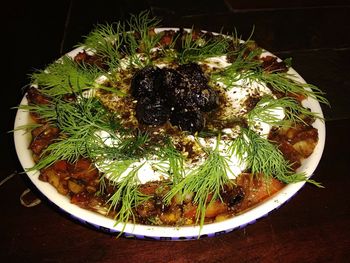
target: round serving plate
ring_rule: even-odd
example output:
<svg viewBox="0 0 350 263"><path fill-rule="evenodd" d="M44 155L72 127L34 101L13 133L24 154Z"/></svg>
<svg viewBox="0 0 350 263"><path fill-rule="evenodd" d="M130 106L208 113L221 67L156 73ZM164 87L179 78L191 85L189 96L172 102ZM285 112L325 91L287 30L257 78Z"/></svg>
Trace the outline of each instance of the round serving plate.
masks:
<svg viewBox="0 0 350 263"><path fill-rule="evenodd" d="M254 207L236 216L220 222L203 225L202 229L198 226L183 226L179 227L163 226L153 226L128 223L125 225L120 223L116 225L114 220L94 212L83 209L71 203L68 197L59 194L53 186L46 182L39 180L39 171L29 171L27 175L36 188L52 203L75 220L94 228L116 235L122 232L122 236L132 238L163 240L186 240L197 239L200 237L211 237L227 233L247 225L266 215L286 202L302 188L305 182L294 183L286 186L277 193ZM32 122L28 112L20 109L17 113L14 126L15 128L14 139L17 155L24 170L33 167L34 163L31 152L28 147L31 141L31 137L30 133L23 130L15 129ZM318 118L313 125L318 130L319 138L318 143L311 156L303 162L298 171L305 172L309 178L315 170L321 158L324 147L326 134L325 129L325 123ZM312 98L308 98L303 101L303 105L323 117L323 114L319 102ZM288 72L294 75L299 82L306 83L302 77L292 68ZM73 57L83 49L77 48L68 53L69 56ZM26 106L27 102L25 95L20 103ZM156 31L175 29L177 28L162 28Z"/></svg>

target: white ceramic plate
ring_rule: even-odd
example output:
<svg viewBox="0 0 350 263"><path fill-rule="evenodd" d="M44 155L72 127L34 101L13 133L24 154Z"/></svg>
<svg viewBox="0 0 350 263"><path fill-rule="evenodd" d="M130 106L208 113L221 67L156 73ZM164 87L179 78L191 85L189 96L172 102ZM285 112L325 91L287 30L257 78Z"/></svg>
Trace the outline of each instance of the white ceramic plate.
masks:
<svg viewBox="0 0 350 263"><path fill-rule="evenodd" d="M239 215L221 222L208 224L204 225L200 232L200 226L193 226L171 227L141 225L128 223L125 228L123 224L116 225L114 220L93 212L81 208L71 203L68 198L58 193L55 188L48 183L38 180L39 172L32 171L27 173L30 180L41 193L51 202L74 219L82 223L106 232L116 234L123 230L123 232L123 236L146 239L167 240L181 240L196 239L199 237L215 236L223 234L245 226L266 215L287 201L302 188L305 182L301 182L288 185L276 194L249 210ZM309 178L315 170L321 158L325 142L325 125L321 120L317 119L313 126L318 129L319 137L318 143L312 155L306 160L302 164L299 170L305 172ZM31 152L28 148L31 138L30 134L22 130L16 130L14 133L14 138L17 154L23 168L26 170L34 165ZM28 112L23 110L18 110L15 121L15 128L29 123L31 120ZM309 98L302 103L314 112L324 117L319 103L313 99ZM296 76L298 80L305 83L301 76L291 68L290 72ZM67 55L74 56L82 49L75 49ZM21 104L28 104L25 97L21 100Z"/></svg>

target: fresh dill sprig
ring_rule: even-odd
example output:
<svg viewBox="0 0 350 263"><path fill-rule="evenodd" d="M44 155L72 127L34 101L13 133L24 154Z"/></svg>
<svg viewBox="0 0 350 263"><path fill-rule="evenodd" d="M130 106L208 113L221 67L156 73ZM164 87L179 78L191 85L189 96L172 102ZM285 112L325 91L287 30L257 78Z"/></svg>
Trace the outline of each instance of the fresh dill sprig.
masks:
<svg viewBox="0 0 350 263"><path fill-rule="evenodd" d="M40 87L40 91L44 94L50 96L50 97L73 93L77 93L81 91L86 89L93 88L95 80L101 72L97 68L93 67L86 67L75 62L71 58L67 56L63 56L60 60L51 64L44 70L40 70L32 74L31 77L32 82Z"/></svg>
<svg viewBox="0 0 350 263"><path fill-rule="evenodd" d="M165 145L161 147L157 154L162 161L164 161L157 165L157 167L160 171L169 176L169 178L173 185L177 185L184 178L185 172L185 159L183 155L176 149L172 141L168 138L167 139Z"/></svg>
<svg viewBox="0 0 350 263"><path fill-rule="evenodd" d="M95 129L98 130L111 130L111 121L110 114L102 104L99 100L94 97L90 97L86 98L82 97L77 99L77 101L69 102L71 101L57 101L55 105L57 114L57 125L60 130L64 133L68 135L73 135L78 133L83 129L82 127Z"/></svg>
<svg viewBox="0 0 350 263"><path fill-rule="evenodd" d="M179 194L180 200L184 200L185 196L194 193L193 203L197 205L196 222L203 226L205 217L206 207L211 203L221 198L220 193L224 186L225 185L232 183L227 175L230 170L229 164L226 156L220 154L219 148L220 136L218 136L217 143L215 149L207 151L208 156L204 163L190 172L185 178L176 185L175 184L164 197L165 203L170 203L172 198Z"/></svg>
<svg viewBox="0 0 350 263"><path fill-rule="evenodd" d="M133 33L129 31L125 32L124 31L123 34L124 43L123 52L127 58L125 62L124 63L130 68L134 68L135 66L141 68L147 65L147 61L145 64L145 58L138 51L137 53L139 46L139 42L136 37Z"/></svg>
<svg viewBox="0 0 350 263"><path fill-rule="evenodd" d="M217 72L214 72L210 78L214 81L221 82L226 85L227 89L231 88L237 85L237 82L242 79L245 79L253 73L250 72L257 70L261 65L261 61L255 58L261 54L261 49L254 49L248 52L246 47L240 50L234 52L237 52L236 57L232 64L228 66L222 70Z"/></svg>
<svg viewBox="0 0 350 263"><path fill-rule="evenodd" d="M93 161L99 161L102 159L124 161L143 157L154 148L146 146L149 141L148 134L138 132L134 133L124 128L120 123L115 114L108 111L97 98L93 97L84 98L80 97L75 101L55 100L55 107L52 111L52 123L59 128L61 132L59 137L45 149L39 162L31 170L39 170L49 166L59 160L66 160L73 163L81 157L89 158ZM107 144L106 140L113 141L113 147ZM102 132L107 134L103 137L99 134ZM45 106L38 105L38 109Z"/></svg>
<svg viewBox="0 0 350 263"><path fill-rule="evenodd" d="M50 104L52 103L48 104L23 104L18 107L19 110L24 110L32 113L36 113L41 119L45 120L45 122L51 123L51 124L55 122L57 118L57 115L54 104ZM42 124L38 124L36 125L40 125Z"/></svg>
<svg viewBox="0 0 350 263"><path fill-rule="evenodd" d="M288 184L303 181L307 181L319 186L319 184L307 178L305 172L297 173L292 169L291 164L284 157L282 153L278 148L278 146L274 144L267 139L260 136L253 131L242 127L241 134L231 143L230 148L231 152L237 156L240 161L246 163L247 167L253 175L261 174L267 178L274 177L283 182Z"/></svg>
<svg viewBox="0 0 350 263"><path fill-rule="evenodd" d="M230 38L230 47L234 48L233 49L228 51L228 54L233 54L230 52L234 51L232 52L238 51L238 53L241 53L242 50L246 50L247 48L252 46L256 46L256 44L254 40L252 40L253 34L254 36L255 26L253 25L252 29L248 37L244 39L246 40L244 42L242 39L242 35L239 35L236 27L234 27L234 29L232 33L227 33L226 36L227 34Z"/></svg>
<svg viewBox="0 0 350 263"><path fill-rule="evenodd" d="M254 81L261 84L266 85L276 91L285 94L289 94L297 96L304 96L305 98L309 97L314 99L326 105L330 105L329 104L328 100L324 97L325 93L315 86L310 84L300 82L300 81L296 80L296 76L292 74L284 72L279 72L269 73L262 70L257 71L253 72L246 77L250 79L248 80Z"/></svg>
<svg viewBox="0 0 350 263"><path fill-rule="evenodd" d="M158 18L154 17L150 18L150 12L146 10L141 12L137 15L132 14L128 22L129 28L132 31L137 32L142 35L144 34L144 38L149 37L149 32L147 32L151 29L154 29L159 26L160 22L161 22ZM153 44L150 46L149 47L153 46ZM149 42L152 43L152 41ZM142 37L140 38L143 39Z"/></svg>
<svg viewBox="0 0 350 263"><path fill-rule="evenodd" d="M144 11L137 15L132 15L127 23L126 28L129 30L125 30L122 34L124 45L121 49L128 58L128 63L130 67L136 66L143 67L147 65L152 63L151 57L154 49L158 44L161 36L153 31L159 25L160 21L156 18L151 18L149 11Z"/></svg>
<svg viewBox="0 0 350 263"><path fill-rule="evenodd" d="M107 176L108 175L109 180L113 182L118 182L121 178L122 174L130 167L130 165L136 162L136 159L128 159L120 161L121 160L113 160L110 162L104 162L106 158L102 158L102 162L99 162L98 165L104 172L105 173L103 177Z"/></svg>
<svg viewBox="0 0 350 263"><path fill-rule="evenodd" d="M88 98L82 97L75 101L56 100L54 111L57 119L51 121L61 130L60 136L53 143L48 146L42 154L42 157L32 170L39 170L49 166L59 160L66 160L72 162L74 162L81 157L94 158L91 154L93 152L92 147L99 147L98 136L94 133L101 130L108 131L113 134L116 120L104 107L97 99L92 97Z"/></svg>
<svg viewBox="0 0 350 263"><path fill-rule="evenodd" d="M252 126L257 121L261 121L270 125L280 126L284 126L289 124L298 122L305 123L305 117L313 119L323 119L320 115L311 111L307 108L303 107L300 102L295 99L291 97L284 97L276 99L270 96L265 96L261 98L261 99L253 109L247 113L247 120L249 125ZM284 117L285 118L281 119L280 112L282 109L284 113Z"/></svg>
<svg viewBox="0 0 350 263"><path fill-rule="evenodd" d="M40 92L50 97L56 97L68 94L78 94L85 90L92 89L99 89L111 92L116 94L119 96L125 96L125 94L118 89L107 87L96 82L97 78L103 75L103 73L100 68L86 65L82 63L77 63L71 58L66 55L59 60L49 65L45 70L41 70L34 72L31 76L32 83L39 86Z"/></svg>
<svg viewBox="0 0 350 263"><path fill-rule="evenodd" d="M34 123L29 123L31 124L27 124L19 126L14 129L8 132L21 131L23 131L28 132L29 130L29 132L35 129L36 128L40 127L44 124Z"/></svg>
<svg viewBox="0 0 350 263"><path fill-rule="evenodd" d="M160 25L160 20L154 17L151 19L150 14L147 10L137 15L132 15L128 24L130 29L134 34L138 35L137 38L139 41L139 51L145 53L148 57L151 51L158 43L160 39L160 35L156 34L153 30Z"/></svg>
<svg viewBox="0 0 350 263"><path fill-rule="evenodd" d="M49 166L55 162L61 160L66 160L72 162L74 162L81 157L87 157L93 159L89 154L93 151L89 149L94 145L98 145L95 133L98 130L110 130L111 124L111 120L108 113L96 98L81 98L76 102L72 102L61 100L57 100L55 105L56 119L55 125L61 130L60 136L51 144L45 149L39 162L32 167L31 170L39 170Z"/></svg>
<svg viewBox="0 0 350 263"><path fill-rule="evenodd" d="M126 31L125 30L125 26L120 22L115 23L102 25L97 25L93 31L87 36L85 38L84 42L79 45L93 52L97 55L100 56L109 67L110 68L116 68L120 66L120 61L123 56L120 51L120 48L123 43L122 32Z"/></svg>
<svg viewBox="0 0 350 263"><path fill-rule="evenodd" d="M137 132L137 133L130 137L128 136L124 136L124 138L122 142L117 146L118 150L126 156L130 157L139 158L143 157L150 151L152 147L148 144L150 140L149 134L145 133Z"/></svg>
<svg viewBox="0 0 350 263"><path fill-rule="evenodd" d="M210 40L206 40L201 37L197 39L193 39L192 34L194 29L192 28L190 32L185 33L181 44L181 48L176 56L180 64L185 64L185 63L201 61L211 57L221 56L226 54L229 43L229 39L220 35L216 36L212 36Z"/></svg>
<svg viewBox="0 0 350 263"><path fill-rule="evenodd" d="M159 34L155 34L152 30L159 25L160 21L155 18L151 18L149 12L144 11L137 15L131 15L130 19L124 23L121 22L103 25L97 25L95 29L90 33L80 45L96 54L102 58L109 68L115 70L126 64L131 67L136 65L142 67L150 63L152 50L158 43L161 36ZM139 55L143 52L143 56Z"/></svg>
<svg viewBox="0 0 350 263"><path fill-rule="evenodd" d="M41 159L32 167L27 170L30 171L40 170L50 166L51 165L60 160L66 160L70 162L76 162L79 158L83 157L87 157L86 146L86 142L77 136L67 137L63 137L58 138L55 142L51 144L46 148L41 156Z"/></svg>
<svg viewBox="0 0 350 263"><path fill-rule="evenodd" d="M115 183L116 190L106 203L109 204L109 208L108 212L114 209L117 213L115 217L116 223L114 224L122 223L124 224L123 228L121 232L123 232L127 222L130 220L135 223L136 217L135 219L134 209L140 204L145 201L150 197L146 195L141 193L138 188L139 179L137 177L139 169L144 165L142 164L137 166L136 166L124 177L116 182Z"/></svg>
<svg viewBox="0 0 350 263"><path fill-rule="evenodd" d="M306 98L309 97L314 99L324 104L329 105L328 100L324 97L325 93L315 86L311 84L303 83L297 80L295 75L285 72L267 72L262 69L261 62L257 57L261 52L261 48L251 50L248 54L246 54L244 48L232 64L228 66L221 71L215 72L211 76L214 81L221 82L226 85L226 89L236 86L239 80L243 80L249 83L255 82L268 87L280 93L289 95L302 96Z"/></svg>
<svg viewBox="0 0 350 263"><path fill-rule="evenodd" d="M105 178L106 178L111 182L118 182L122 176L130 166L133 163L137 161L134 159L119 160L107 159L103 156L100 157L96 157L95 162L96 167L103 172L99 179L99 186L100 186L98 195L99 194L103 194L104 193L107 186L106 187Z"/></svg>
<svg viewBox="0 0 350 263"><path fill-rule="evenodd" d="M113 145L105 145L105 139L98 138L101 140L97 146L95 142L98 140L94 140L94 147L90 147L91 156L102 157L108 160L120 160L139 159L143 157L148 156L146 155L154 149L148 145L149 139L148 134L139 132L135 134L130 131L121 129L117 130L120 135L116 135L110 132L109 131L107 140L113 140Z"/></svg>

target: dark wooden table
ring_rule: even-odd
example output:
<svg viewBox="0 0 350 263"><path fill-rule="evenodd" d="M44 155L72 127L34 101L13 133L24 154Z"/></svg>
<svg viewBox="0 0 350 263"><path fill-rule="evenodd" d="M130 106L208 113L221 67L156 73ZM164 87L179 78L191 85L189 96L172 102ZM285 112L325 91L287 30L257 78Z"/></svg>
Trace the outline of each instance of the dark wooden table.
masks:
<svg viewBox="0 0 350 263"><path fill-rule="evenodd" d="M309 1L305 5L302 0L291 3L278 1L252 1L248 4L243 1L176 1L172 4L159 0L137 1L105 1L88 5L86 1L71 0L67 1L47 1L40 4L36 1L13 1L2 9L2 40L3 46L1 58L5 57L5 71L2 75L2 97L1 154L0 181L14 173L14 176L0 187L0 262L350 262L350 142L349 138L350 126L350 6L347 1ZM244 38L248 36L255 24L254 39L262 46L283 58L293 57L294 68L310 83L315 84L327 93L332 108L323 107L326 119L327 136L324 154L313 178L323 184L326 188L320 189L308 184L289 202L253 224L218 237L185 242L167 242L119 239L83 226L61 214L45 202L31 208L21 205L19 198L24 190L31 187L17 159L10 130L13 126L15 111L11 108L17 106L23 94L22 88L28 83L27 75L35 68L43 68L82 40L81 36L88 33L96 23L110 22L127 18L129 13L135 13L148 8L151 13L163 18L163 26L196 26L217 32L222 28L231 32L235 26Z"/></svg>

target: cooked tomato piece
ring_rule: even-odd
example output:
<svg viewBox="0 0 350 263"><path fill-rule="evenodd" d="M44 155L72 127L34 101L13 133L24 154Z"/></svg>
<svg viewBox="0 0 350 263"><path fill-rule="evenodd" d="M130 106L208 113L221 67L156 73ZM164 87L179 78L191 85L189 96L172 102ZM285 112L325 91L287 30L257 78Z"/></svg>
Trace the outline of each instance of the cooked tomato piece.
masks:
<svg viewBox="0 0 350 263"><path fill-rule="evenodd" d="M186 218L191 219L195 219L197 211L197 206L195 205L191 202L190 202L186 204L184 204L183 209L183 216Z"/></svg>
<svg viewBox="0 0 350 263"><path fill-rule="evenodd" d="M278 61L277 57L271 56L266 56L261 58L262 62L263 60L262 65L263 69L268 72L287 72L288 70L288 68L284 61Z"/></svg>
<svg viewBox="0 0 350 263"><path fill-rule="evenodd" d="M277 144L284 156L291 164L293 169L296 169L301 166L301 161L306 158L310 156L317 144L318 140L318 130L310 125L306 123L300 123L291 127L276 129L272 130L269 135L269 139Z"/></svg>
<svg viewBox="0 0 350 263"><path fill-rule="evenodd" d="M255 205L262 201L271 196L283 188L285 184L278 180L270 177L268 178L262 175L254 175L246 173L247 174L243 174L237 178L237 184L243 188L245 193L245 197L240 205L240 212Z"/></svg>
<svg viewBox="0 0 350 263"><path fill-rule="evenodd" d="M98 171L94 166L90 160L86 159L79 159L76 163L71 166L70 169L71 177L77 179L83 179L88 181L99 178L98 177Z"/></svg>
<svg viewBox="0 0 350 263"><path fill-rule="evenodd" d="M53 141L55 139L59 136L60 131L57 127L51 126L47 124L39 127L33 130L32 133L33 138L31 143L29 147L33 152L34 154L39 155L43 152L43 150L47 148Z"/></svg>
<svg viewBox="0 0 350 263"><path fill-rule="evenodd" d="M136 207L136 209L137 215L143 219L148 219L146 218L152 217L156 215L158 211L157 211L154 200L146 200Z"/></svg>
<svg viewBox="0 0 350 263"><path fill-rule="evenodd" d="M42 94L37 88L31 87L30 87L28 91L26 96L28 100L29 104L37 104L39 105L50 104L51 102L50 98Z"/></svg>
<svg viewBox="0 0 350 263"><path fill-rule="evenodd" d="M172 206L168 209L160 214L159 217L159 218L164 224L169 225L174 225L178 222L179 222L182 216L182 212L181 207L176 205L177 206Z"/></svg>
<svg viewBox="0 0 350 263"><path fill-rule="evenodd" d="M227 212L228 208L227 204L224 203L218 200L216 200L209 203L206 208L205 215L206 218L214 218L218 215L222 213Z"/></svg>

